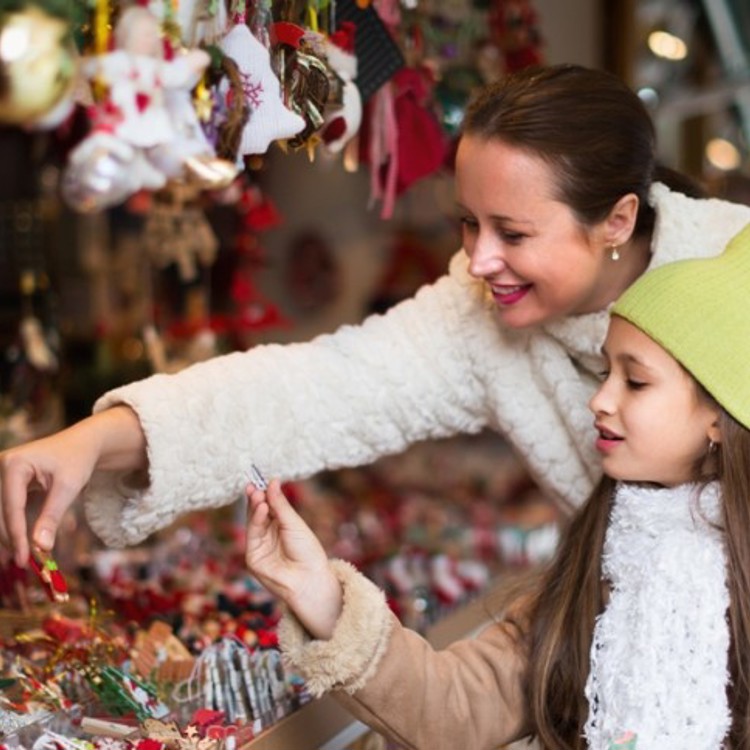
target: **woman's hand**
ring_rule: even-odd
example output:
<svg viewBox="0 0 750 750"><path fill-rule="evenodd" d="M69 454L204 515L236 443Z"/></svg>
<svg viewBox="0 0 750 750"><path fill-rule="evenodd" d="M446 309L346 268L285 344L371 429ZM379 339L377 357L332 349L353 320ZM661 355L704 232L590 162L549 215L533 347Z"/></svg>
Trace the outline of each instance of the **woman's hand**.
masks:
<svg viewBox="0 0 750 750"><path fill-rule="evenodd" d="M25 567L29 553L29 540L27 518L29 496L33 494L42 495L42 506L32 532L31 543L47 552L54 546L56 534L64 514L80 494L95 469L140 469L146 466L145 440L137 416L129 407L119 406L90 417L58 433L0 452L0 543L12 550L17 565Z"/></svg>
<svg viewBox="0 0 750 750"><path fill-rule="evenodd" d="M342 608L342 590L339 582L329 566L326 552L310 528L292 507L281 490L278 480L272 480L266 492L249 485L247 491L249 501L246 549L246 562L250 571L265 588L285 602L312 636L318 639L330 639Z"/></svg>

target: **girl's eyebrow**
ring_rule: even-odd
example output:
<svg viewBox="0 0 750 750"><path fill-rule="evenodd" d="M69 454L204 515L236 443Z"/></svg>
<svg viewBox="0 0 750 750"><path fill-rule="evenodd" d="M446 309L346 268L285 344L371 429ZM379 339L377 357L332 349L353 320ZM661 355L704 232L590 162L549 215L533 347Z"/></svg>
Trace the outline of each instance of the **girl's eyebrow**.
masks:
<svg viewBox="0 0 750 750"><path fill-rule="evenodd" d="M625 352L617 355L615 358L616 360L630 364L634 364L650 370L653 369L647 362L640 358L635 354L629 352ZM611 358L604 344L600 350L601 354L610 360Z"/></svg>

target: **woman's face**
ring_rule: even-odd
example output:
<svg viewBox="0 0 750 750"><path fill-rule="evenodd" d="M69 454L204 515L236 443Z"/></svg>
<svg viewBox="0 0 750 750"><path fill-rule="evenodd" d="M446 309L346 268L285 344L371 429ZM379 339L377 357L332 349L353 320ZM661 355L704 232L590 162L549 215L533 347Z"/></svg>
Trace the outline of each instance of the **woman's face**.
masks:
<svg viewBox="0 0 750 750"><path fill-rule="evenodd" d="M696 480L696 467L705 459L710 439L718 440L718 409L701 395L693 379L672 356L639 329L621 318L613 316L603 350L608 365L604 381L590 402L598 435L596 446L602 457L604 472L615 479L672 486Z"/></svg>
<svg viewBox="0 0 750 750"><path fill-rule="evenodd" d="M456 196L462 227L463 246L470 259L469 271L473 276L486 282L504 323L512 328L523 328L574 314L581 314L602 309L612 300L607 297L607 269L613 262L605 249L602 226L584 228L567 205L556 199L552 168L540 158L500 141L463 136L458 149L456 168Z"/></svg>

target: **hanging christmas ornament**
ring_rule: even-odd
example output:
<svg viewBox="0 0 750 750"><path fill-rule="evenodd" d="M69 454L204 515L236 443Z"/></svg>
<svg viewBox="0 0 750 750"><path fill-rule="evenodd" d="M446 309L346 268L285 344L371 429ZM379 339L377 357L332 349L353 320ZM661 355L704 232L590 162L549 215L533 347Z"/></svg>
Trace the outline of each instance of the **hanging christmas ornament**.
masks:
<svg viewBox="0 0 750 750"><path fill-rule="evenodd" d="M192 102L191 91L200 79L210 60L207 52L195 49L165 59L160 22L152 12L140 6L131 6L122 13L115 28L115 51L95 56L85 61L84 70L89 77L107 87L106 97L96 107L92 133L72 152L64 183L63 194L82 210L95 210L117 203L139 189L155 190L164 187L168 179L190 177L193 164L201 174L198 182L209 187L220 187L229 183L235 174L230 165L215 163L215 152L203 133Z"/></svg>
<svg viewBox="0 0 750 750"><path fill-rule="evenodd" d="M287 142L290 147L296 149L307 148L311 152L319 140L318 133L324 124L324 112L331 93L331 82L332 72L326 61L326 42L322 35L312 30L305 30L289 22L278 22L272 28L272 38L275 44L278 66L282 73L282 80L286 99L291 109L303 118L305 125L296 135Z"/></svg>
<svg viewBox="0 0 750 750"><path fill-rule="evenodd" d="M156 189L164 184L164 177L148 163L144 156L127 143L102 130L86 138L71 154L61 180L61 194L66 203L75 210L84 213L96 212L121 203L134 193L145 187Z"/></svg>
<svg viewBox="0 0 750 750"><path fill-rule="evenodd" d="M156 193L144 226L143 241L147 254L156 268L164 268L173 264L177 266L182 282L192 282L198 278L198 265L207 267L213 264L218 250L218 241L206 218L199 201L199 192L195 187L179 183L173 183L166 189Z"/></svg>
<svg viewBox="0 0 750 750"><path fill-rule="evenodd" d="M49 126L58 124L73 110L72 96L75 83L77 64L77 53L73 42L70 24L64 19L50 14L34 4L19 5L16 10L0 10L0 123L25 126L33 126L55 108L59 108Z"/></svg>
<svg viewBox="0 0 750 750"><path fill-rule="evenodd" d="M330 97L321 133L321 139L327 151L334 154L340 152L359 130L362 118L362 99L355 81L357 74L357 59L355 53L355 25L351 22L342 22L338 30L327 39L326 54L330 67L336 75L339 88L335 95Z"/></svg>
<svg viewBox="0 0 750 750"><path fill-rule="evenodd" d="M180 0L176 10L176 17L182 32L182 42L189 47L214 44L218 42L228 29L229 19L225 2L216 2L216 0Z"/></svg>
<svg viewBox="0 0 750 750"><path fill-rule="evenodd" d="M264 154L273 141L291 138L305 127L305 120L286 107L282 99L281 85L271 66L269 53L265 46L254 37L245 23L235 25L221 42L220 46L225 55L233 59L238 67L244 95L249 105L250 112L249 119L243 130L238 152L238 159L245 155ZM228 97L232 96L230 89L225 88L224 95Z"/></svg>
<svg viewBox="0 0 750 750"><path fill-rule="evenodd" d="M529 67L544 64L542 50L543 42L538 23L538 17L530 0L494 0L490 8L489 21L491 37L502 52L505 72L510 73Z"/></svg>
<svg viewBox="0 0 750 750"><path fill-rule="evenodd" d="M212 100L212 105L210 115L204 126L207 136L213 145L217 156L237 165L242 165L242 156L239 152L244 130L250 115L250 106L245 96L241 74L237 63L217 47L211 49L213 62L207 77Z"/></svg>

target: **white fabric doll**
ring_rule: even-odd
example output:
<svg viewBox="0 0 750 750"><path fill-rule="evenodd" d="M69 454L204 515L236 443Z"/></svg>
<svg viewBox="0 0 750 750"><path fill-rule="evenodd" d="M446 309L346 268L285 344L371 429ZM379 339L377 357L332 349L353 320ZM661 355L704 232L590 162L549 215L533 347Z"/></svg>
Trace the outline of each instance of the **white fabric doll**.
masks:
<svg viewBox="0 0 750 750"><path fill-rule="evenodd" d="M113 205L139 189L160 189L171 178L182 177L186 159L198 155L207 156L212 154L211 146L203 135L189 99L189 93L211 60L204 50L190 50L172 60L164 60L160 24L157 17L144 7L132 6L124 11L115 28L115 51L87 59L83 64L84 74L108 86L107 99L99 106L92 133L73 150L64 180L64 195L74 207L89 210ZM108 187L102 188L102 181L97 177L103 170L106 174Z"/></svg>

